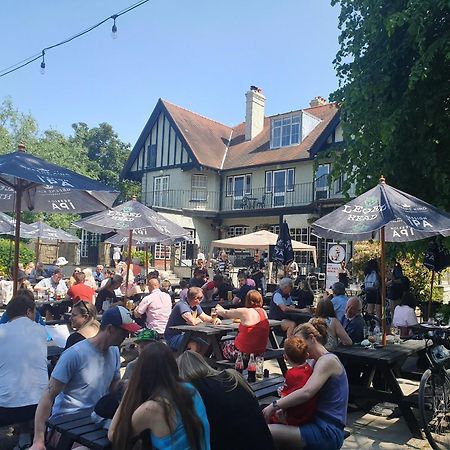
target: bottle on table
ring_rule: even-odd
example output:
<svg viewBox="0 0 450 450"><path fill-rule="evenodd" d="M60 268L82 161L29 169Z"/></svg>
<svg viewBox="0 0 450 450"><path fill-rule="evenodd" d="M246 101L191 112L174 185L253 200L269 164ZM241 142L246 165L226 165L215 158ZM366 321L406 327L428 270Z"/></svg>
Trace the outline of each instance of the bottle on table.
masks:
<svg viewBox="0 0 450 450"><path fill-rule="evenodd" d="M241 352L238 352L238 354L237 358L235 362L235 370L242 374L244 369L244 363L243 359L242 354Z"/></svg>
<svg viewBox="0 0 450 450"><path fill-rule="evenodd" d="M378 345L379 344L381 343L381 331L379 326L377 324L374 329L374 333L375 341Z"/></svg>
<svg viewBox="0 0 450 450"><path fill-rule="evenodd" d="M251 353L247 368L248 374L247 378L248 382L255 382L256 380L256 363L255 358L253 353Z"/></svg>
<svg viewBox="0 0 450 450"><path fill-rule="evenodd" d="M256 359L256 380L260 381L261 380L264 378L264 357L262 356L258 356Z"/></svg>

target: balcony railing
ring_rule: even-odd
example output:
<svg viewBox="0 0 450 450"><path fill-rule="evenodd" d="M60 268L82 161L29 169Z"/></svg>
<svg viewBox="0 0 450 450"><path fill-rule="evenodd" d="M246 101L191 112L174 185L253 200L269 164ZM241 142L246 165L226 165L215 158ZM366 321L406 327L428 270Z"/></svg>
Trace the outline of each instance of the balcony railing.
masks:
<svg viewBox="0 0 450 450"><path fill-rule="evenodd" d="M343 198L341 182L333 182L330 187L323 179L319 179L314 182L297 184L289 186L273 186L271 190L265 187L253 188L249 192L233 191L224 195L220 212L228 212L236 210L260 210L276 208L303 206L310 204L314 201L321 200ZM219 192L199 190L168 190L147 192L145 200L147 205L170 209L183 210L191 210L219 212Z"/></svg>
<svg viewBox="0 0 450 450"><path fill-rule="evenodd" d="M219 193L203 190L166 190L162 191L153 191L147 192L145 199L146 205L178 210L185 209L191 210L212 211L217 212L219 209Z"/></svg>

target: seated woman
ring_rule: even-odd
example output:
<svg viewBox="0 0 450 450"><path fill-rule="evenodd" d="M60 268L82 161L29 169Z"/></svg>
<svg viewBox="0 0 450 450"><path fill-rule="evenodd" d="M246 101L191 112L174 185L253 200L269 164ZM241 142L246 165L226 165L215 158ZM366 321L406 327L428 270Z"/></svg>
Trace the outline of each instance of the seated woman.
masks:
<svg viewBox="0 0 450 450"><path fill-rule="evenodd" d="M346 425L349 388L345 369L336 355L329 353L324 346L327 338L326 324L319 321L314 326L308 323L300 325L296 330L296 334L307 342L310 357L315 360L314 372L303 387L274 402L263 410L267 422L278 409L285 410L305 403L317 394L317 412L313 421L299 427L280 424L268 425L277 448L309 448L333 450L341 449L344 438L344 426Z"/></svg>
<svg viewBox="0 0 450 450"><path fill-rule="evenodd" d="M417 305L416 297L410 292L405 292L402 296L401 300L399 305L395 307L393 318L393 326L400 328L402 337L407 337L410 333L409 327L418 324L417 318L415 313L415 309Z"/></svg>
<svg viewBox="0 0 450 450"><path fill-rule="evenodd" d="M323 298L318 301L315 316L316 317L310 320L313 324L316 319L321 319L325 320L327 327L327 341L324 346L329 351L333 351L337 347L339 343L348 346L352 345L352 341L340 322L336 318L335 310L331 301L327 298Z"/></svg>
<svg viewBox="0 0 450 450"><path fill-rule="evenodd" d="M260 293L255 290L250 290L245 297L245 308L239 308L226 310L219 303L216 307L217 314L224 318L239 319L240 323L237 338L233 341L224 342L222 350L226 359L232 360L236 359L238 352L248 355L252 353L256 356L264 353L267 345L270 329L268 318L266 313L263 308L263 299Z"/></svg>
<svg viewBox="0 0 450 450"><path fill-rule="evenodd" d="M113 305L117 303L118 301L115 291L122 285L123 281L122 276L118 275L114 275L111 279L110 277L102 289L98 292L95 303L96 308L99 313L103 312Z"/></svg>
<svg viewBox="0 0 450 450"><path fill-rule="evenodd" d="M89 285L85 284L85 280L86 276L84 272L74 272L73 276L75 283L68 288L67 296L71 299L74 304L81 300L86 301L92 303L94 302L95 290Z"/></svg>
<svg viewBox="0 0 450 450"><path fill-rule="evenodd" d="M216 450L246 450L250 449L265 450L274 450L274 445L269 430L265 422L258 403L252 391L244 380L236 371L229 369L222 371L218 371L210 367L202 356L196 352L186 351L177 359L181 377L193 384L199 392L205 405L211 430L211 449Z"/></svg>
<svg viewBox="0 0 450 450"><path fill-rule="evenodd" d="M79 342L88 338L94 337L98 333L100 326L99 322L97 320L97 311L94 305L87 301L80 301L73 305L71 313L71 325L76 331L67 338L65 349L66 349Z"/></svg>
<svg viewBox="0 0 450 450"><path fill-rule="evenodd" d="M181 380L176 362L172 352L166 344L159 342L154 342L142 350L128 384L126 391L109 429L108 436L112 442L114 450L131 450L136 440L140 438L144 441L144 448L152 447L157 450L169 449L176 450L210 450L210 431L205 407L199 393L192 385Z"/></svg>
<svg viewBox="0 0 450 450"><path fill-rule="evenodd" d="M300 281L299 289L293 291L292 296L297 298L298 302L298 308L308 308L312 306L314 301L314 294L308 281L304 280Z"/></svg>

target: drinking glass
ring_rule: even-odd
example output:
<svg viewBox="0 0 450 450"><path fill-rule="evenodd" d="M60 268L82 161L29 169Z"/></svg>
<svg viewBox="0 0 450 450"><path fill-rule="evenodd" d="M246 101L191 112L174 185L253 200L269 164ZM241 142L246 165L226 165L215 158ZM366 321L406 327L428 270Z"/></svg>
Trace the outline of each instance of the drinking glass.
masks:
<svg viewBox="0 0 450 450"><path fill-rule="evenodd" d="M197 310L192 310L192 312L191 312L194 319L197 318L198 312L197 314Z"/></svg>
<svg viewBox="0 0 450 450"><path fill-rule="evenodd" d="M393 343L398 345L399 344L401 343L400 336L400 329L397 327L392 327L392 331L391 329L392 334L394 337L394 341Z"/></svg>
<svg viewBox="0 0 450 450"><path fill-rule="evenodd" d="M260 356L256 357L256 379L258 380L262 380L264 376L264 358L263 356Z"/></svg>
<svg viewBox="0 0 450 450"><path fill-rule="evenodd" d="M436 321L436 325L442 325L443 323L444 318L444 314L439 312L440 313L436 313L435 316Z"/></svg>
<svg viewBox="0 0 450 450"><path fill-rule="evenodd" d="M217 318L218 317L216 308L214 307L212 308L211 309L211 317L213 320L213 322L215 322Z"/></svg>
<svg viewBox="0 0 450 450"><path fill-rule="evenodd" d="M376 338L375 336L370 336L369 335L368 340L370 343L369 347L367 348L370 350L375 350L375 346Z"/></svg>

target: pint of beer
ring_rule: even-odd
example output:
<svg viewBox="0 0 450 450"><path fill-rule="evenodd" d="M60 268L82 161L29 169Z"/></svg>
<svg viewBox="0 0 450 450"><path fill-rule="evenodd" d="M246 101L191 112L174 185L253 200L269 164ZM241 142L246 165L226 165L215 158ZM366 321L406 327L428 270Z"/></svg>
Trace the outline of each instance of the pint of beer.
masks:
<svg viewBox="0 0 450 450"><path fill-rule="evenodd" d="M214 308L211 308L211 317L213 320L214 322L217 318L218 317L216 308L212 307Z"/></svg>
<svg viewBox="0 0 450 450"><path fill-rule="evenodd" d="M233 299L233 295L232 291L228 291L227 295L227 299L230 303Z"/></svg>

